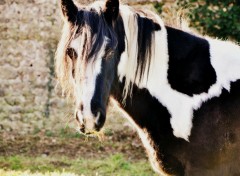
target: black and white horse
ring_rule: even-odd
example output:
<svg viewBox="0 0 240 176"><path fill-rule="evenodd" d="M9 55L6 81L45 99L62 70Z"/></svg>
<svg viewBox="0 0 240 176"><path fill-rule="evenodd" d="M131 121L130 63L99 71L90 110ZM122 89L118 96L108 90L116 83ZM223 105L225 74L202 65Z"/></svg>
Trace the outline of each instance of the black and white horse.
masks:
<svg viewBox="0 0 240 176"><path fill-rule="evenodd" d="M147 152L153 168L159 175L172 175L207 176L212 175L235 176L240 175L240 80L240 47L234 43L203 37L164 25L160 17L153 12L136 10L126 5L120 5L118 0L111 0L96 2L86 7L78 5L71 0L60 0L65 23L62 37L56 55L56 73L63 90L74 98L76 105L76 117L80 125L80 130L84 133L93 130L99 131L103 127L106 116L106 109L110 96L117 101L120 107L129 115L129 119L135 126Z"/></svg>

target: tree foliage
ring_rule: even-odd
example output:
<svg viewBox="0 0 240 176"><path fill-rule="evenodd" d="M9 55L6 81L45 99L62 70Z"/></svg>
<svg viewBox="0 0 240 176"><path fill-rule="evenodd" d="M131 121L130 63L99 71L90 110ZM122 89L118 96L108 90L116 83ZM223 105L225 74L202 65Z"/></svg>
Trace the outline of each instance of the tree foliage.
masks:
<svg viewBox="0 0 240 176"><path fill-rule="evenodd" d="M179 9L187 9L187 12L190 19L190 25L195 28L202 33L212 36L216 36L223 39L232 39L240 42L240 0L178 0L177 3ZM155 6L160 13L162 11L158 9L160 9L165 5L161 5L163 4Z"/></svg>

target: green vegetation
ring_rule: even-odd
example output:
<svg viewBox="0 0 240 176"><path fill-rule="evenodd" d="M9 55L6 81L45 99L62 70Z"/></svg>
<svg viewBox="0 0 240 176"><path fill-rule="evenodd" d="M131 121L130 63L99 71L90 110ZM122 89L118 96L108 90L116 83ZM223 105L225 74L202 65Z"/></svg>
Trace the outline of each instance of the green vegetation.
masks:
<svg viewBox="0 0 240 176"><path fill-rule="evenodd" d="M35 126L33 132L28 134L20 135L18 133L4 132L0 133L0 176L113 176L154 176L154 172L152 170L140 141L135 132L122 127L122 131L117 132L109 129L105 129L105 137L103 141L99 141L97 138L87 137L80 134L69 126L67 124L64 128L54 129L41 129Z"/></svg>
<svg viewBox="0 0 240 176"><path fill-rule="evenodd" d="M196 29L203 34L205 34L223 39L229 39L234 40L240 42L240 4L240 0L203 0L177 0L171 7L176 8L180 11L183 10L190 19L190 26ZM164 13L164 7L166 3L158 3L154 5L159 13Z"/></svg>
<svg viewBox="0 0 240 176"><path fill-rule="evenodd" d="M154 174L149 165L145 160L140 160L136 162L131 162L126 160L123 155L119 154L114 155L105 157L107 158L102 158L94 159L96 158L82 159L83 158L77 159L73 159L65 157L50 157L52 158L44 157L38 157L34 158L21 156L3 157L0 157L0 169L1 167L0 174L2 176L13 176L18 175L33 176L37 175L44 176L50 176L55 175L59 176L63 175L64 176L71 175L75 176L76 175L84 175L88 176L95 175L101 175L108 176L106 175L123 176L129 176L134 175L143 176L154 175Z"/></svg>
<svg viewBox="0 0 240 176"><path fill-rule="evenodd" d="M44 131L44 135L47 137L51 137L64 138L62 139L66 138L68 139L75 138L82 138L82 139L86 138L85 136L76 131L74 133L73 129L72 129L68 126L64 127L66 128L62 128L53 130L47 129ZM33 134L36 134L34 135L41 133L41 129L35 128L35 131L34 129Z"/></svg>

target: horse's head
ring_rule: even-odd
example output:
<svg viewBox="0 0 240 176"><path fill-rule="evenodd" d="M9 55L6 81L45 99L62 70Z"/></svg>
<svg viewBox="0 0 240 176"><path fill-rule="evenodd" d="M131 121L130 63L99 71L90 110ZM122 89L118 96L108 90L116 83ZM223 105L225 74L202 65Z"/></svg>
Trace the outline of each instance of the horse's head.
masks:
<svg viewBox="0 0 240 176"><path fill-rule="evenodd" d="M61 0L61 6L64 19L65 25L61 41L60 41L56 57L56 72L60 83L65 91L72 95L75 101L76 107L76 117L80 125L80 130L84 133L91 131L99 131L104 125L106 117L106 109L109 97L111 87L114 77L115 64L116 60L117 37L113 30L115 22L118 16L119 10L119 0L107 0L105 3L101 2L97 2L89 6L84 7L78 6L71 0Z"/></svg>

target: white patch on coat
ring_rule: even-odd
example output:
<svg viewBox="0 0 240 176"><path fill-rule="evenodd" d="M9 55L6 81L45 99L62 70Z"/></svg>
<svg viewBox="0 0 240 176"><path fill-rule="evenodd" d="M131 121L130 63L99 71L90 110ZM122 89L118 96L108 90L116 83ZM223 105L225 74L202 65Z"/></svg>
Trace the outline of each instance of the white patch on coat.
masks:
<svg viewBox="0 0 240 176"><path fill-rule="evenodd" d="M188 141L192 127L193 112L201 107L202 103L214 97L220 96L223 87L230 91L230 82L235 81L240 78L240 51L239 47L229 42L220 42L222 41L208 39L210 43L211 62L217 74L217 80L216 84L212 85L207 93L201 93L192 97L172 89L167 79L168 73L168 67L169 57L168 53L167 32L162 21L158 15L154 15L162 29L155 32L155 39L152 45L152 50L153 52L151 60L149 74L147 80L147 69L145 72L143 79L139 82L134 82L134 78L136 71L137 65L137 48L135 48L137 45L137 23L134 16L129 8L124 7L120 9L123 19L127 39L126 42L127 50L122 54L118 68L118 73L120 81L126 76L126 82L125 89L129 88L131 92L130 82L136 84L140 88L146 88L152 96L158 99L161 104L166 107L171 115L171 120L170 120L174 135L177 137L182 138ZM133 49L128 48L130 47L134 47Z"/></svg>
<svg viewBox="0 0 240 176"><path fill-rule="evenodd" d="M154 171L160 175L164 176L168 176L167 175L163 170L161 165L160 160L158 160L156 152L154 149L153 144L154 146L153 142L150 137L147 131L147 130L142 129L134 122L132 117L131 117L122 109L117 101L113 98L110 99L115 108L119 110L123 115L133 126L137 131L140 138L148 155L149 161L150 162L152 167Z"/></svg>
<svg viewBox="0 0 240 176"><path fill-rule="evenodd" d="M76 101L77 111L78 117L80 122L83 122L83 118L86 122L85 127L88 130L93 130L96 119L93 114L91 110L91 101L94 95L96 85L96 81L97 77L101 72L102 66L102 57L104 56L105 52L105 48L107 43L109 39L105 37L105 40L101 49L97 55L96 58L90 58L87 64L83 63L81 56L82 51L84 48L84 35L80 36L72 41L70 45L76 52L78 55L76 65L77 70L75 70L76 75L75 78L75 91ZM79 108L81 103L82 103L84 107L83 109L83 113L82 111L81 113Z"/></svg>
<svg viewBox="0 0 240 176"><path fill-rule="evenodd" d="M210 41L211 62L217 74L217 84L222 87L230 91L230 83L233 82L237 81L240 77L240 46L237 45L231 42L225 41L225 42L214 39L208 39L209 43Z"/></svg>

